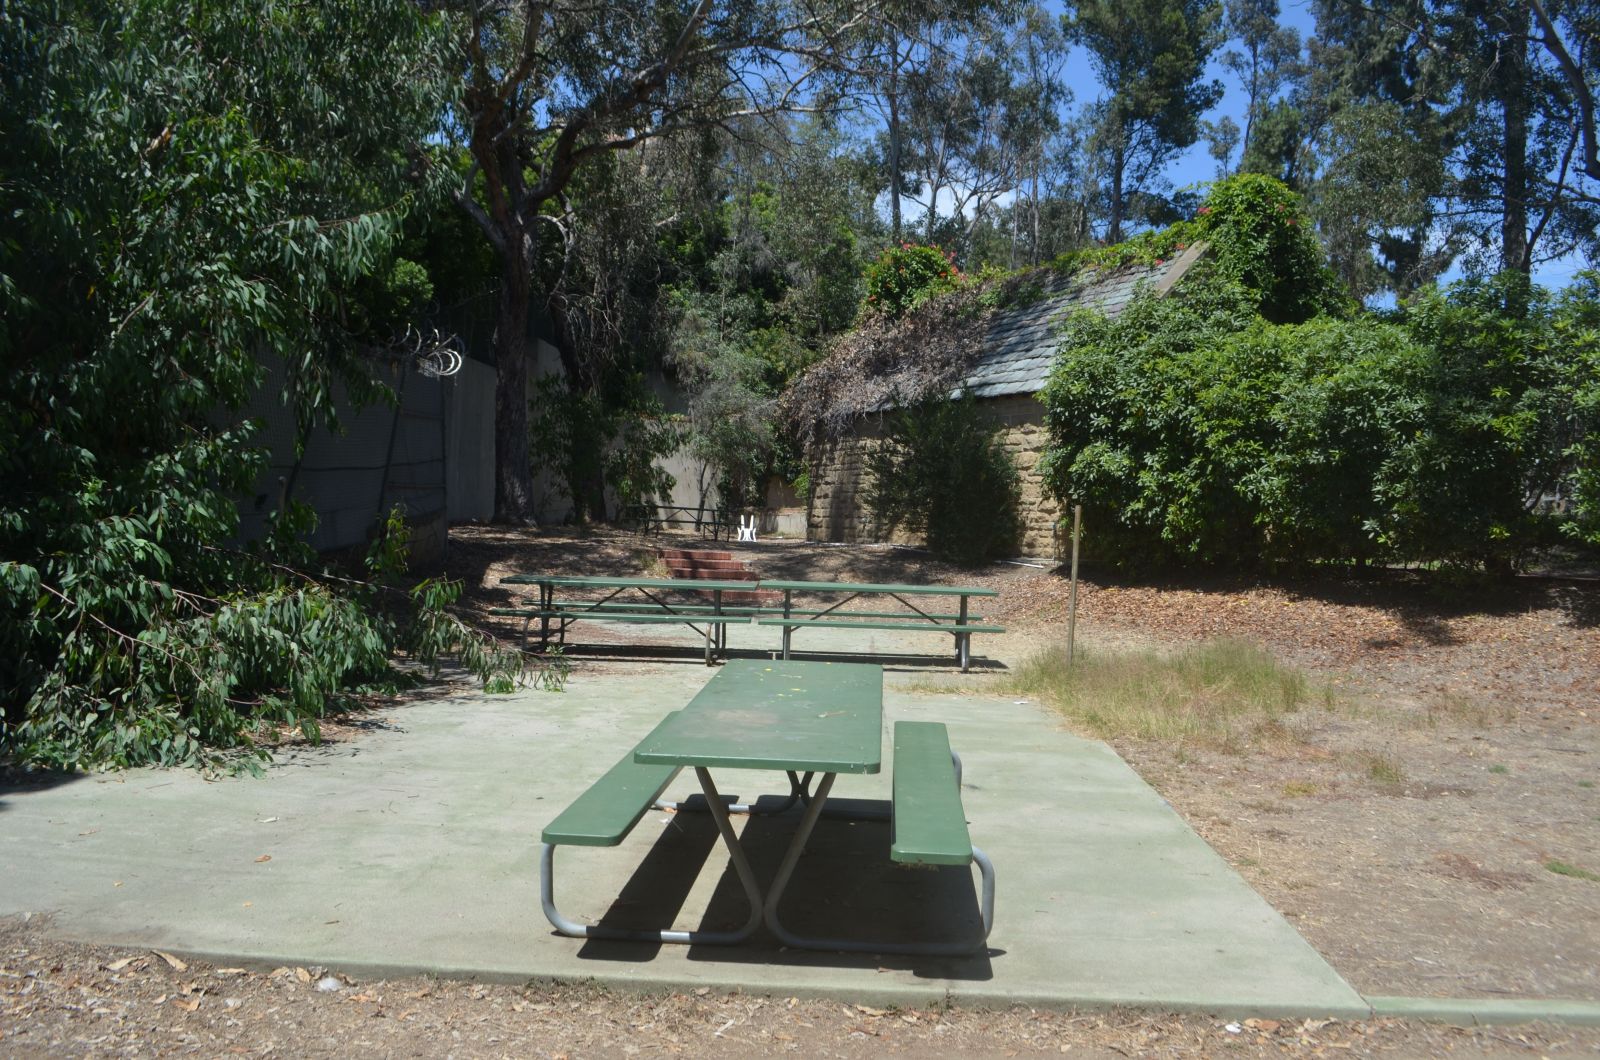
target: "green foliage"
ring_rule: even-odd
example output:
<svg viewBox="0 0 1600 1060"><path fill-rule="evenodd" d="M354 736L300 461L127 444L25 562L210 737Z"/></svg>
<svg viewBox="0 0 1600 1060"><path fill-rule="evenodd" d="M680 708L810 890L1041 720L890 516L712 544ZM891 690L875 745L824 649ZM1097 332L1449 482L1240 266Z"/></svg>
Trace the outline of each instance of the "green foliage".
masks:
<svg viewBox="0 0 1600 1060"><path fill-rule="evenodd" d="M563 377L551 375L535 380L530 406L530 445L535 470L553 473L565 497L579 499L584 483L602 480L615 494L621 510L670 496L674 478L654 462L675 452L682 441L682 430L673 419L663 416L659 400L645 389L642 379L632 378L625 397L608 402L600 396L572 391ZM586 515L583 503L574 507L575 517L581 522Z"/></svg>
<svg viewBox="0 0 1600 1060"><path fill-rule="evenodd" d="M1068 321L1059 362L1042 396L1053 441L1042 470L1055 493L1085 502L1102 556L1132 565L1195 562L1245 566L1267 562L1427 560L1505 568L1540 539L1540 499L1560 495L1570 500L1569 534L1593 541L1597 441L1595 291L1592 280L1553 300L1513 273L1422 297L1394 319L1317 317L1302 324L1274 324L1258 317L1255 294L1215 273L1186 282L1169 298L1139 298L1115 321L1085 312Z"/></svg>
<svg viewBox="0 0 1600 1060"><path fill-rule="evenodd" d="M1574 429L1558 443L1569 471L1563 488L1570 506L1570 520L1562 524L1563 532L1575 540L1593 547L1600 547L1600 273L1592 270L1579 273L1571 285L1558 296L1548 339L1552 347L1571 359L1568 396Z"/></svg>
<svg viewBox="0 0 1600 1060"><path fill-rule="evenodd" d="M897 320L927 299L960 286L962 278L950 255L936 247L904 243L897 248L888 249L866 268L864 276L866 291L864 307L867 311L881 313L889 320Z"/></svg>
<svg viewBox="0 0 1600 1060"><path fill-rule="evenodd" d="M1348 305L1306 215L1302 198L1276 178L1248 173L1215 182L1192 220L1177 222L1165 228L1147 231L1111 246L1085 248L1060 256L1051 267L1071 273L1085 268L1114 269L1159 264L1179 255L1196 242L1205 241L1210 247L1205 266L1252 295L1262 316L1273 323L1298 323L1319 314L1348 312Z"/></svg>
<svg viewBox="0 0 1600 1060"><path fill-rule="evenodd" d="M969 392L955 400L929 399L898 412L891 420L885 443L868 457L867 504L883 531L891 534L899 527L924 536L929 549L937 555L971 567L1014 552L1019 532L1020 483L1016 469L997 432Z"/></svg>
<svg viewBox="0 0 1600 1060"><path fill-rule="evenodd" d="M1444 293L1429 291L1406 306L1402 322L1411 337L1430 351L1423 384L1426 403L1421 424L1403 451L1401 472L1379 486L1394 517L1389 533L1399 554L1481 561L1493 568L1510 565L1537 539L1540 500L1564 495L1574 509L1568 532L1593 543L1597 509L1594 483L1600 456L1600 410L1595 399L1600 377L1600 293L1594 273L1588 273L1556 300L1521 274L1508 271L1488 280L1462 280Z"/></svg>
<svg viewBox="0 0 1600 1060"><path fill-rule="evenodd" d="M289 724L313 735L324 709L349 690L384 678L393 649L458 650L485 676L513 667L440 610L455 589L432 583L413 596L292 567L305 556L293 539L310 525L299 507L279 513L275 535L255 554L235 548L236 496L259 474L263 456L237 411L263 380L262 359L281 361L287 377L284 399L302 426L331 417L334 384L367 399L383 392L359 349L381 341L426 284L393 253L401 223L437 190L414 179L445 83L419 76L438 46L437 24L400 0L221 5L162 0L117 4L87 1L66 7L37 1L0 8L0 71L6 104L0 111L0 211L8 221L0 251L0 607L0 759L63 767L214 761L219 750L250 747L259 730Z"/></svg>
<svg viewBox="0 0 1600 1060"><path fill-rule="evenodd" d="M1298 323L1321 313L1338 311L1343 307L1339 289L1307 217L1301 198L1278 179L1258 174L1243 174L1214 183L1198 213L1199 235L1212 245L1217 270L1258 298L1261 316L1274 323Z"/></svg>

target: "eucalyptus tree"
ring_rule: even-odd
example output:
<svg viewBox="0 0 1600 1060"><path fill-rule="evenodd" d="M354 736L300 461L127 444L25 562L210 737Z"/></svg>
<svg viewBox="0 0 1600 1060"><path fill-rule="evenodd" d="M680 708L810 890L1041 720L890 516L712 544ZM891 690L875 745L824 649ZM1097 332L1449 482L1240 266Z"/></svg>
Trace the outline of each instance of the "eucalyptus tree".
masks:
<svg viewBox="0 0 1600 1060"><path fill-rule="evenodd" d="M1406 0L1376 8L1346 0L1319 0L1317 56L1312 75L1328 108L1319 136L1319 153L1336 160L1349 145L1347 131L1356 126L1386 126L1392 135L1366 140L1379 153L1431 151L1443 175L1421 214L1407 204L1404 219L1372 227L1369 242L1396 277L1424 277L1463 253L1477 270L1509 269L1526 273L1539 263L1577 253L1592 262L1600 255L1600 161L1597 157L1594 96L1599 85L1600 9L1592 0ZM1319 225L1342 225L1340 214L1319 210ZM1381 173L1390 163L1375 158L1370 168ZM1387 111L1350 115L1377 107Z"/></svg>
<svg viewBox="0 0 1600 1060"><path fill-rule="evenodd" d="M1279 0L1226 0L1226 33L1239 45L1222 54L1222 64L1238 79L1246 98L1243 126L1240 130L1240 145L1245 161L1251 158L1257 129L1267 111L1273 108L1277 95L1298 76L1301 43L1298 31L1279 24L1280 9Z"/></svg>
<svg viewBox="0 0 1600 1060"><path fill-rule="evenodd" d="M859 148L825 115L774 123L749 121L711 144L715 164L700 168L703 201L711 206L690 221L691 211L683 211L675 237L670 286L665 288L670 367L688 394L688 446L714 473L721 498L730 505L759 501L768 478L793 481L802 469L799 454L775 424L774 401L791 380L824 353L831 338L853 326L861 301L862 268L887 239L875 206L876 172Z"/></svg>
<svg viewBox="0 0 1600 1060"><path fill-rule="evenodd" d="M662 138L807 106L809 90L845 51L843 45L861 25L868 0L729 0L656 0L630 5L597 4L575 0L464 0L453 6L465 84L447 126L471 154L471 167L455 196L493 247L501 269L494 346L496 362L496 519L528 523L534 519L526 399L526 346L531 309L549 301L542 263L565 252L576 222L565 196L576 174L602 158ZM571 363L585 356L580 348L562 352Z"/></svg>
<svg viewBox="0 0 1600 1060"><path fill-rule="evenodd" d="M1208 60L1221 41L1221 0L1078 0L1062 20L1068 38L1086 48L1106 94L1091 109L1096 126L1094 149L1103 162L1106 186L1104 190L1107 241L1114 243L1123 240L1125 222L1135 210L1152 219L1161 212L1164 168L1176 155L1196 142L1200 133L1200 116L1222 98L1222 85L1204 77Z"/></svg>
<svg viewBox="0 0 1600 1060"><path fill-rule="evenodd" d="M385 342L364 287L391 274L403 221L431 195L417 180L441 94L438 23L405 0L266 0L249 8L187 0L40 2L0 5L0 212L7 221L0 249L0 758L61 767L204 761L211 748L248 744L257 728L288 724L312 733L327 702L352 685L381 678L397 640L428 655L459 634L432 606L417 612L313 571L292 540L305 512L280 510L276 546L250 553L239 547L237 502L265 464L256 428L239 410L266 379L266 361L280 361L288 378L281 399L303 420L330 416L336 382L375 394L370 349ZM442 601L438 583L422 599Z"/></svg>
<svg viewBox="0 0 1600 1060"><path fill-rule="evenodd" d="M1015 193L1031 171L1036 179L1044 148L1059 126L1058 108L1067 94L1060 75L1065 49L1058 27L1040 8L1031 5L985 13L959 26L945 24L931 35L933 58L907 80L903 157L912 180L906 191L923 209L924 239L937 243L946 231L962 256L971 235L1001 197Z"/></svg>

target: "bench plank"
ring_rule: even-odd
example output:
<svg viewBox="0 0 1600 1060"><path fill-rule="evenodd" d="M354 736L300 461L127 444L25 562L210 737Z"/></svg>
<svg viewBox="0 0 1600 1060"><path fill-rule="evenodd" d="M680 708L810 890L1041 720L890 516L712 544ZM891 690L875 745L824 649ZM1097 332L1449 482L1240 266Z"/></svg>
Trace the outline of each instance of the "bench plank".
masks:
<svg viewBox="0 0 1600 1060"><path fill-rule="evenodd" d="M764 626L788 626L796 628L816 627L829 628L860 628L869 629L941 632L954 634L973 633L1004 633L1006 628L996 625L934 623L908 617L907 621L897 622L871 621L854 621L823 619L758 619L757 624Z"/></svg>
<svg viewBox="0 0 1600 1060"><path fill-rule="evenodd" d="M679 772L680 767L635 763L632 749L602 777L593 784L542 831L543 843L587 846L616 846L623 840Z"/></svg>
<svg viewBox="0 0 1600 1060"><path fill-rule="evenodd" d="M638 613L603 611L562 610L542 611L535 609L494 608L490 612L497 615L532 618L549 618L555 620L580 620L643 623L704 623L718 625L749 623L749 616L731 615L716 615L693 613Z"/></svg>
<svg viewBox="0 0 1600 1060"><path fill-rule="evenodd" d="M722 606L719 610L714 604L677 604L665 605L648 602L620 602L616 601L594 602L578 600L557 600L552 605L558 610L583 612L666 613L691 615L708 614L719 614L737 616L749 616L760 612L760 608L747 605Z"/></svg>
<svg viewBox="0 0 1600 1060"><path fill-rule="evenodd" d="M898 721L894 727L893 810L891 848L891 860L907 864L968 865L974 858L945 724L932 722Z"/></svg>

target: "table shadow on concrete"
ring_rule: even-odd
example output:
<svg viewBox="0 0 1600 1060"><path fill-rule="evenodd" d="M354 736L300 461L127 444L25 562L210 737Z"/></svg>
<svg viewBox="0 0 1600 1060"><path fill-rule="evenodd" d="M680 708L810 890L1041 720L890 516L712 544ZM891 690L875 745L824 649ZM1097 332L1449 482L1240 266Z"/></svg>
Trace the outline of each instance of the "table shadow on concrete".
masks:
<svg viewBox="0 0 1600 1060"><path fill-rule="evenodd" d="M976 873L971 867L898 865L889 859L889 821L856 821L824 817L818 821L781 902L780 915L789 931L803 937L845 938L886 944L975 939L980 929ZM678 921L702 870L721 844L713 819L705 812L679 812L656 839L598 923L617 928L735 930L749 917L748 899L731 863L726 860L698 924ZM751 940L739 946L697 945L687 947L687 959L721 963L904 970L919 977L981 981L993 978L992 957L1003 956L1004 950L980 949L968 957L942 957L797 949L782 945L763 925ZM802 817L797 808L778 814L754 814L736 821L741 843L763 892L770 884ZM680 944L592 939L580 944L579 959L633 964L652 959L660 950ZM887 809L879 800L837 800L837 805ZM569 851L557 851L556 900L561 905L561 857Z"/></svg>

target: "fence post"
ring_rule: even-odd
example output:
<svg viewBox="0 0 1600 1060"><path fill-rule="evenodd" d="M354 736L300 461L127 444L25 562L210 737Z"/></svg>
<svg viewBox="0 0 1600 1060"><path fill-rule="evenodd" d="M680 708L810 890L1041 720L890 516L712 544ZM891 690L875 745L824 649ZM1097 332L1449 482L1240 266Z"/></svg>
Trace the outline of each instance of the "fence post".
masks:
<svg viewBox="0 0 1600 1060"><path fill-rule="evenodd" d="M1068 646L1067 659L1069 667L1073 664L1075 652L1075 630L1077 610L1079 550L1082 508L1081 504L1074 505L1070 577Z"/></svg>

